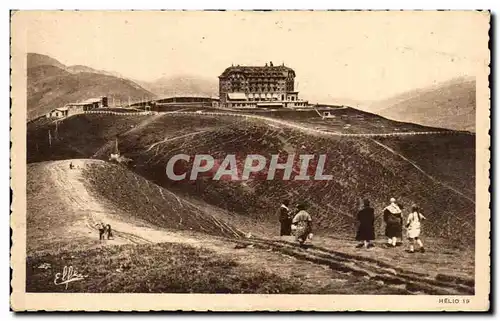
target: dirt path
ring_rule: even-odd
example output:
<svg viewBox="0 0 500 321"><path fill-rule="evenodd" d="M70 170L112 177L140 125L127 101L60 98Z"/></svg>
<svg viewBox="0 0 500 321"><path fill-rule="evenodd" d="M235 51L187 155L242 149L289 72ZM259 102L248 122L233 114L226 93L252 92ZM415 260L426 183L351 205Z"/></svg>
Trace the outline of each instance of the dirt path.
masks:
<svg viewBox="0 0 500 321"><path fill-rule="evenodd" d="M397 137L401 136L430 135L445 135L468 134L468 133L449 130L443 131L414 131L408 132L386 133L349 133L329 132L324 130L312 128L296 122L288 120L283 120L260 115L256 115L244 114L236 112L205 112L200 113L188 111L176 111L172 112L160 112L159 115L172 114L203 116L221 116L242 118L258 120L264 121L268 124L280 125L286 127L298 130L310 134L317 134L329 136L356 137Z"/></svg>
<svg viewBox="0 0 500 321"><path fill-rule="evenodd" d="M252 269L268 271L283 276L302 280L305 292L328 293L374 293L429 294L451 295L456 294L469 294L474 292L474 285L472 280L447 275L416 272L410 269L403 269L377 259L331 250L318 246L299 248L293 241L280 239L244 238L230 239L205 235L166 231L138 221L126 221L120 213L101 202L88 192L83 182L82 170L86 165L103 161L87 160L48 161L47 165L52 182L57 188L58 198L82 217L85 224L75 223L72 228L91 238L98 238L96 223L103 222L113 227L115 239L103 241L101 245L114 245L130 243L136 244L168 242L179 243L210 249L220 255L232 258L242 265ZM75 165L76 169L69 169L70 161Z"/></svg>
<svg viewBox="0 0 500 321"><path fill-rule="evenodd" d="M190 133L178 136L172 136L174 137L169 136L162 140L154 143L149 146L146 150L146 152L150 151L153 148L160 144L162 144L175 140L192 136L198 135L200 134L208 131L208 128L207 130L203 130Z"/></svg>
<svg viewBox="0 0 500 321"><path fill-rule="evenodd" d="M132 223L127 222L114 218L120 214L115 210L107 207L90 195L83 183L82 170L87 164L103 162L99 160L85 160L73 160L53 162L50 167L53 182L57 185L60 199L65 201L69 207L81 212L86 223L86 228L91 231L95 232L94 235L98 236L96 224L101 223L110 224L113 228L114 240L107 241L108 244L163 242L169 242L190 243L188 239L183 238L178 235L174 235L144 226L138 226ZM73 163L75 169L69 169L69 163Z"/></svg>

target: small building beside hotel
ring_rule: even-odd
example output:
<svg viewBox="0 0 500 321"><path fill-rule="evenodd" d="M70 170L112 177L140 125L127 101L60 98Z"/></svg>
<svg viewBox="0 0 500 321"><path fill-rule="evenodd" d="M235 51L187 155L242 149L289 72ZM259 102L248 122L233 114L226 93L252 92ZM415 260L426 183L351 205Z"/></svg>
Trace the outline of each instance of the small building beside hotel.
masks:
<svg viewBox="0 0 500 321"><path fill-rule="evenodd" d="M281 66L275 66L271 62L262 66L232 66L225 69L223 73L219 76L219 101L221 107L232 108L293 108L308 107L308 102L298 98L298 92L296 91L294 82L296 75L294 70L282 64Z"/></svg>
<svg viewBox="0 0 500 321"><path fill-rule="evenodd" d="M68 108L66 107L60 107L62 108L57 108L53 110L46 114L46 117L49 118L62 118L68 116Z"/></svg>
<svg viewBox="0 0 500 321"><path fill-rule="evenodd" d="M99 98L94 98L85 100L85 101L73 103L69 103L62 107L54 109L45 115L48 118L59 118L66 117L71 115L80 113L97 108L108 107L108 101L107 97L101 97Z"/></svg>
<svg viewBox="0 0 500 321"><path fill-rule="evenodd" d="M108 107L108 101L107 97L101 97L99 98L93 98L80 102L66 104L66 107L70 108L69 109L69 114L73 114L82 112L98 108Z"/></svg>
<svg viewBox="0 0 500 321"><path fill-rule="evenodd" d="M171 97L166 97L148 101L139 102L131 104L131 107L142 108L147 109L149 105L150 110L161 111L168 111L173 109L171 108L203 108L218 107L218 98L206 96L173 96Z"/></svg>

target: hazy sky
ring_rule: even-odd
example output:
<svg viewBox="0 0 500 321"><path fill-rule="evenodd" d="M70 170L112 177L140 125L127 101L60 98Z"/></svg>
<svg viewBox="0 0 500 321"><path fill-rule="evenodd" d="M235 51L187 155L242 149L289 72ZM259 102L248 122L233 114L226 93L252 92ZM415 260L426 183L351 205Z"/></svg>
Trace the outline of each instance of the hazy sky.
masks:
<svg viewBox="0 0 500 321"><path fill-rule="evenodd" d="M100 69L115 71L129 78L144 80L153 80L160 77L181 74L195 75L216 80L222 71L233 63L244 65L262 65L269 60L277 64L284 63L296 70L299 95L312 100L333 97L365 101L383 99L398 93L461 76L475 76L475 70L486 63L485 40L487 36L487 20L484 14L471 12L293 12L178 12L117 11L111 12L22 12L28 36L27 51L50 55L67 65L81 64Z"/></svg>

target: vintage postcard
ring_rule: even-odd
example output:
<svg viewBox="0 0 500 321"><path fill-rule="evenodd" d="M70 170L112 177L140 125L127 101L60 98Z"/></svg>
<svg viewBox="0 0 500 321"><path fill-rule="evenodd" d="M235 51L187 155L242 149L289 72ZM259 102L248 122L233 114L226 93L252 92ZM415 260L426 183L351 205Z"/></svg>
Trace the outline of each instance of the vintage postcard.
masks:
<svg viewBox="0 0 500 321"><path fill-rule="evenodd" d="M487 311L490 307L490 198L489 191L490 129L489 48L490 11L11 11L12 243L11 253L12 279L11 308L16 311L135 311Z"/></svg>

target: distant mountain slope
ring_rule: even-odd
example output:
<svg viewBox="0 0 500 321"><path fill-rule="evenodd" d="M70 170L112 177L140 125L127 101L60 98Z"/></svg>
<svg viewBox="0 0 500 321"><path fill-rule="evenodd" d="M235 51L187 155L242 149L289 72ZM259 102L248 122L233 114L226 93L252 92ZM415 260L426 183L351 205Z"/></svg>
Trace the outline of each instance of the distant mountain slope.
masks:
<svg viewBox="0 0 500 321"><path fill-rule="evenodd" d="M126 78L121 75L121 74L114 72L102 70L98 70L84 65L74 65L70 66L67 66L65 70L72 73L80 73L84 72L91 73L96 73L105 75L112 76L119 78Z"/></svg>
<svg viewBox="0 0 500 321"><path fill-rule="evenodd" d="M65 69L66 66L61 63L57 60L49 56L41 54L35 53L28 53L27 56L27 68L31 68L39 66L54 66L63 69Z"/></svg>
<svg viewBox="0 0 500 321"><path fill-rule="evenodd" d="M377 113L385 117L400 121L411 122L429 126L461 130L475 131L475 118L476 102L475 98L476 90L476 84L474 79L466 78L458 78L442 84L429 88L412 91L372 105L369 110Z"/></svg>
<svg viewBox="0 0 500 321"><path fill-rule="evenodd" d="M83 66L75 66L67 67L56 60L48 56L31 53L27 57L27 100L28 120L42 115L55 108L64 106L67 103L80 101L95 97L103 96L114 97L115 101L127 102L129 98L132 102L147 98L151 98L155 95L128 79L119 78L109 74L104 74L89 67Z"/></svg>
<svg viewBox="0 0 500 321"><path fill-rule="evenodd" d="M177 96L218 96L218 83L217 78L211 79L198 77L190 75L177 75L179 76L167 77L163 77L153 82L139 82L143 87L160 97Z"/></svg>

